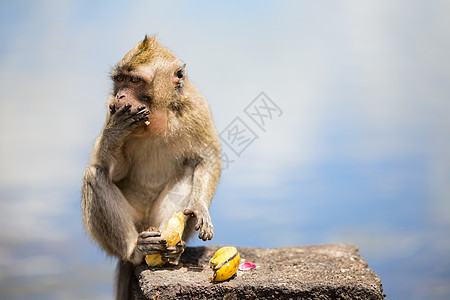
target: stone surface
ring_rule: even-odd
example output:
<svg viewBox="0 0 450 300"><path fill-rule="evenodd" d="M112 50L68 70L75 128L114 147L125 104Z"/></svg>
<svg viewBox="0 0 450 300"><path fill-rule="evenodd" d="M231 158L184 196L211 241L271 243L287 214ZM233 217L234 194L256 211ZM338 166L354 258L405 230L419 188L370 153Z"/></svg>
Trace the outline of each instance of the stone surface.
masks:
<svg viewBox="0 0 450 300"><path fill-rule="evenodd" d="M239 271L234 277L227 281L219 283L212 283L209 279L214 272L207 267L209 261L219 246L186 248L178 266L151 269L144 265L138 266L135 271L136 278L132 282L132 291L135 299L384 299L381 282L378 276L368 268L366 261L360 257L358 249L354 246L346 244L294 247L273 249L251 248L243 248L237 247L243 261L254 262L258 268L247 271Z"/></svg>

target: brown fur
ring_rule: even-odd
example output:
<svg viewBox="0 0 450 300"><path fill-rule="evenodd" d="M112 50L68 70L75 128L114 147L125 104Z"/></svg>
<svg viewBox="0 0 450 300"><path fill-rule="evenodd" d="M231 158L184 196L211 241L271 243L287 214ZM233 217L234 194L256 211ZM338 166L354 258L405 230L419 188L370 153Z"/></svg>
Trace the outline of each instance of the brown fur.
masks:
<svg viewBox="0 0 450 300"><path fill-rule="evenodd" d="M194 233L194 226L199 230L199 237L204 240L212 239L213 229L208 209L220 176L220 145L206 101L189 81L184 72L185 64L163 46L153 37L147 37L127 54L111 73L116 82L108 101L109 111L102 132L96 141L90 163L85 172L82 187L82 207L83 219L87 232L107 253L119 259L117 296L126 294L129 280L129 266L141 264L146 254L161 253L169 259L176 260L183 251L184 243L170 249L158 235L174 212L184 211L189 216L183 236L184 241ZM148 118L150 125L143 124Z"/></svg>

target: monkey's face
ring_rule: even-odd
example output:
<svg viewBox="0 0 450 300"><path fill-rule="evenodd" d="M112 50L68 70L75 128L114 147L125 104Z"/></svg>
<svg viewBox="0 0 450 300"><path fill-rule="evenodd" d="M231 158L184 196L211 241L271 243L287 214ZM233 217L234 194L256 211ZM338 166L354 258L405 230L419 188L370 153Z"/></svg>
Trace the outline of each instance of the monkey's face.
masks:
<svg viewBox="0 0 450 300"><path fill-rule="evenodd" d="M149 118L150 126L141 126L132 133L136 134L142 134L147 132L156 133L161 133L165 128L167 124L167 114L169 109L173 107L174 101L178 101L184 85L185 75L185 64L175 57L170 51L163 47L153 38L146 38L125 56L123 60L113 69L111 76L114 83L114 87L109 102L118 108L126 104L130 104L134 107L145 105L150 112Z"/></svg>
<svg viewBox="0 0 450 300"><path fill-rule="evenodd" d="M153 97L152 96L152 79L147 72L138 71L132 72L128 72L115 70L112 75L112 79L114 83L112 94L112 101L117 108L127 104L134 106L145 105L148 109L151 106Z"/></svg>

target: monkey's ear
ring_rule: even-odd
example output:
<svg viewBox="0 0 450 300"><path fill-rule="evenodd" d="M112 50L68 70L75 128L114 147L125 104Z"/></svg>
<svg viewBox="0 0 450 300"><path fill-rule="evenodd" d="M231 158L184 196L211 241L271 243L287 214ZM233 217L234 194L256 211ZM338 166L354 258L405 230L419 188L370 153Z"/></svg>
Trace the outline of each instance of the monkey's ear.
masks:
<svg viewBox="0 0 450 300"><path fill-rule="evenodd" d="M185 66L186 68L186 63L181 63L175 71L173 76L173 80L172 80L177 88L181 88L185 85L184 84L186 73Z"/></svg>
<svg viewBox="0 0 450 300"><path fill-rule="evenodd" d="M186 64L185 62L181 62L178 66L179 71L180 70L182 70L183 74L184 72L185 74Z"/></svg>

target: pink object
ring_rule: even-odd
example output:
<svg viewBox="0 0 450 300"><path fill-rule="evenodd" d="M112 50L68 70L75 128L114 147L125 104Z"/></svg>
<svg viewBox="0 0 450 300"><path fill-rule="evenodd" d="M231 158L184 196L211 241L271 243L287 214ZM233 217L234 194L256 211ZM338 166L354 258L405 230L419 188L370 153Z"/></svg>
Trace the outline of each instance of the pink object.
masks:
<svg viewBox="0 0 450 300"><path fill-rule="evenodd" d="M256 266L256 264L249 262L243 262L245 263L240 263L239 266L239 270L244 271L254 269Z"/></svg>

